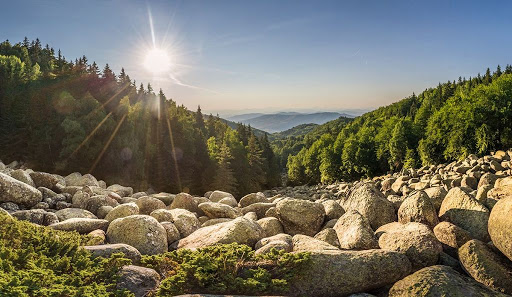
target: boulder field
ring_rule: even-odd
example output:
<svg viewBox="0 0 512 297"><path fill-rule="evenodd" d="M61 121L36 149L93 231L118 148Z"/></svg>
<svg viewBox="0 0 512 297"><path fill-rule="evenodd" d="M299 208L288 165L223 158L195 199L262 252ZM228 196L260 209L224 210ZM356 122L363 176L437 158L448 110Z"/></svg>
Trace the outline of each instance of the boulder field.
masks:
<svg viewBox="0 0 512 297"><path fill-rule="evenodd" d="M293 253L310 252L310 263L290 283L288 296L512 296L512 150L479 157L470 154L466 159L448 164L430 165L360 181L311 186L283 187L238 197L221 190L210 191L201 196L181 193L134 192L133 188L115 184L109 185L89 174L72 173L66 176L34 171L17 162L6 165L0 162L0 212L36 224L59 230L92 235L99 244L83 247L94 255L104 257L121 252L134 264L124 267L117 285L130 290L137 296L144 296L160 284L160 276L152 269L136 266L143 255L155 255L179 249L195 249L221 244L237 243L248 245L258 254L265 254L275 249Z"/></svg>

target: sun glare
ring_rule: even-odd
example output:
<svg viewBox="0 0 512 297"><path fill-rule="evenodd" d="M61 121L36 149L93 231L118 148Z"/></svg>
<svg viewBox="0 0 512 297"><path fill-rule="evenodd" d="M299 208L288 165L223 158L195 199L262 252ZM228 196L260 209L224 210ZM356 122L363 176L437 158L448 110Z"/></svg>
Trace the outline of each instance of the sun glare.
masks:
<svg viewBox="0 0 512 297"><path fill-rule="evenodd" d="M171 61L169 55L164 50L157 48L153 48L147 53L144 61L144 65L147 70L155 74L158 74L166 72L170 69Z"/></svg>

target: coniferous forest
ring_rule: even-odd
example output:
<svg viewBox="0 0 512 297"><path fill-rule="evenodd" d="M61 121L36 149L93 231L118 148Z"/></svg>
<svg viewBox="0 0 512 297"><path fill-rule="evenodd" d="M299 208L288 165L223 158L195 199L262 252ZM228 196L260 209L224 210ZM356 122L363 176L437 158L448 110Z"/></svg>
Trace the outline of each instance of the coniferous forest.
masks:
<svg viewBox="0 0 512 297"><path fill-rule="evenodd" d="M26 40L15 44L6 41L0 44L0 108L0 153L8 160L23 160L34 168L66 174L75 171L92 173L109 182L127 184L141 190L149 188L159 191L202 193L210 189L221 189L240 195L281 185L281 173L287 172L288 183L293 185L322 183L371 177L391 171L460 159L472 153L484 154L496 149L512 146L512 131L510 127L512 116L512 68L509 64L503 70L499 67L493 72L489 69L482 75L450 81L353 119L341 117L325 124L307 128L306 134L295 131L291 136L255 134L250 126L240 124L234 129L217 116L202 114L200 107L194 112L168 98L162 91L156 92L149 84L135 83L124 70L116 74L106 65L102 69L84 56L71 61L47 45L43 47L38 39L32 41Z"/></svg>
<svg viewBox="0 0 512 297"><path fill-rule="evenodd" d="M418 95L413 95L388 106L382 107L356 118L352 121L343 121L336 125L331 122L317 127L311 132L302 137L274 141L274 146L280 158L286 157L289 182L296 185L301 184L327 183L339 180L353 180L365 177L373 177L390 171L397 172L404 168L417 168L423 165L437 164L462 159L471 154L483 155L495 150L512 147L512 66L508 65L503 71L499 65L493 73L489 68L483 75L440 83L437 87L427 89Z"/></svg>
<svg viewBox="0 0 512 297"><path fill-rule="evenodd" d="M102 69L85 56L70 61L60 52L47 45L42 47L40 40L30 41L26 38L23 42L13 44L7 40L0 45L0 153L5 160L21 160L34 169L67 174L75 171L92 174L108 182L129 185L141 190L152 189L156 191L203 193L212 188L224 190L240 195L280 185L280 171L267 136L255 136L250 127L241 125L236 129L231 129L217 116L203 116L200 107L194 112L168 98L163 92L154 90L150 84L135 83L123 69L119 74L114 73L107 63Z"/></svg>

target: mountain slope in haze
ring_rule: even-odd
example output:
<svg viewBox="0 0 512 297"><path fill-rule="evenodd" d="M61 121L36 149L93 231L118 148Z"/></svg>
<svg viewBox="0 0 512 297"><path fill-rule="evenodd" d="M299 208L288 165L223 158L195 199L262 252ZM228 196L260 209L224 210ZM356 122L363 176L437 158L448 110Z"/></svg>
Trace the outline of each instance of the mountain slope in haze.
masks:
<svg viewBox="0 0 512 297"><path fill-rule="evenodd" d="M418 95L414 94L397 102L365 114L342 126L340 130L319 126L301 139L289 139L272 144L277 153L282 163L286 158L289 181L293 184L328 182L336 180L349 180L380 175L390 171L398 171L402 169L424 165L445 163L464 158L471 154L487 154L494 150L512 148L512 70L512 66L507 65L503 72L499 66L493 74L488 68L486 73L469 79L459 77L458 81L449 81L424 91ZM277 143L282 145L276 151ZM299 153L293 153L300 147ZM317 133L323 129L323 134Z"/></svg>
<svg viewBox="0 0 512 297"><path fill-rule="evenodd" d="M303 124L299 125L287 130L270 134L269 138L270 140L279 139L283 139L289 137L295 137L305 135L314 130L318 125L319 124L310 123L306 123L308 124Z"/></svg>
<svg viewBox="0 0 512 297"><path fill-rule="evenodd" d="M327 122L338 118L342 116L347 117L353 117L349 115L336 112L322 112L310 113L282 112L284 113L269 114L265 114L243 120L240 121L240 122L270 133L281 132L302 124L323 124Z"/></svg>

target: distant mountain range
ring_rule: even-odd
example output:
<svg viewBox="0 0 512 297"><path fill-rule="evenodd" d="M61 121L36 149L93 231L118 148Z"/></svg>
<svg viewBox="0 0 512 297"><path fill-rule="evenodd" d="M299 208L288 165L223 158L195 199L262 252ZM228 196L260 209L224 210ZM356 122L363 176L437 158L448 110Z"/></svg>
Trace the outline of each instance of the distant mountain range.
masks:
<svg viewBox="0 0 512 297"><path fill-rule="evenodd" d="M261 130L271 133L279 132L287 130L299 125L306 124L322 124L340 117L352 118L355 116L344 113L332 112L297 113L299 112L280 112L272 114L258 113L250 113L237 115L225 118L228 120L235 122L240 122Z"/></svg>

